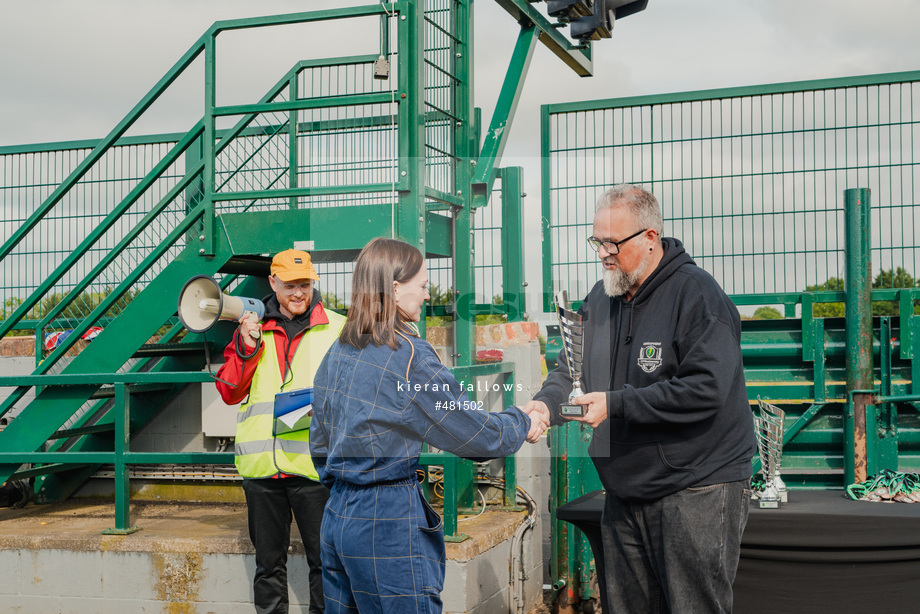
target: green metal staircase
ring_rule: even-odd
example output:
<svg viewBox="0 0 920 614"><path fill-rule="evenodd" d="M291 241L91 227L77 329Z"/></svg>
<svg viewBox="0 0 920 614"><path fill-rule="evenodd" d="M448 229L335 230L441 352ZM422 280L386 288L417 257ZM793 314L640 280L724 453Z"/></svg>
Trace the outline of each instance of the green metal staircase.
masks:
<svg viewBox="0 0 920 614"><path fill-rule="evenodd" d="M31 376L0 378L0 386L14 387L0 410L9 423L0 433L0 479L36 477L36 498L42 502L66 498L103 463L116 466L116 528L129 531L127 465L134 463L231 463L232 453L146 453L130 451L129 441L184 385L211 380L202 370L207 356L227 343L230 324L203 337L184 333L175 316L181 286L193 275L213 274L228 292L263 297L269 254L294 246L309 250L317 263L347 263L372 237L394 236L418 246L430 258L449 258L451 282L456 297L454 355L460 379L491 373L508 373L508 365L475 365L475 315L500 312L516 320L524 316L520 170L497 167L537 41L582 75L591 74L590 45L572 44L526 0L498 1L519 25L519 34L489 127L482 132L472 101L472 0L405 0L363 6L218 22L205 32L121 122L101 141L66 145L74 161L63 179L50 180L55 170L40 170L28 199L40 203L0 235L0 271L10 280L39 260L50 272L0 284L16 298L0 319L0 338L26 330L35 334L36 366ZM251 103L220 106L217 101L217 38L222 32L299 24L324 29L353 19L379 22L379 36L349 40L358 51L352 55L296 62L265 95ZM198 61L203 62L204 115L187 133L154 137L128 136L129 131L164 93ZM475 303L475 211L488 206L497 180L502 186L502 244L493 246L502 267L503 305ZM141 170L122 163L122 151L156 142L152 161ZM71 335L49 352L42 351L45 333L69 331ZM456 472L454 461L433 452L429 461ZM446 514L448 533L456 533L456 504ZM0 148L0 154L32 155L37 149ZM90 344L79 339L95 326L103 330ZM473 470L460 468L469 486Z"/></svg>
<svg viewBox="0 0 920 614"><path fill-rule="evenodd" d="M205 340L191 334L175 343L182 330L176 322L176 300L185 281L198 273L217 276L225 287L235 283L236 274L268 275L267 254L288 248L322 228L344 223L352 230L344 240L326 244L326 260L351 253L394 223L392 202L384 206L346 207L347 211L304 207L297 199L350 193L391 192L394 184L298 187L298 160L291 153L306 130L333 131L329 125L304 127L303 114L314 108L351 108L372 103L392 103L396 80L383 91L341 95L331 104L320 99L297 97L297 87L302 74L313 69L345 65L367 71L379 54L297 64L261 99L242 109L214 105L215 40L220 31L378 15L384 25L391 16L383 5L214 24L109 135L105 137L0 247L0 261L17 262L36 243L47 239L51 220L62 218L111 161L111 154L127 131L195 59L204 54L207 106L205 117L177 142L108 212L0 324L0 337L30 322L35 328L37 364L32 376L16 379L17 386L0 407L0 417L7 415L28 392L35 396L0 433L0 479L38 477L37 500L65 498L103 462L112 462L132 430L142 427L176 392L191 381L201 381L206 349L217 352L228 339L219 332ZM43 357L41 341L44 333L72 328L66 340ZM431 236L442 249L450 243L445 224L435 220ZM91 343L79 343L80 336L95 325L104 329ZM261 296L266 292L252 279L237 289ZM123 396L126 385L135 402L125 422L118 411L130 404ZM396 130L397 117L390 114L371 118ZM232 129L217 130L218 117L232 117L236 123ZM210 462L232 462L231 454L209 454ZM352 118L338 122L352 128L368 121ZM34 322L37 307L58 302ZM88 304L87 295L105 296L98 304ZM395 163L395 142L389 157Z"/></svg>

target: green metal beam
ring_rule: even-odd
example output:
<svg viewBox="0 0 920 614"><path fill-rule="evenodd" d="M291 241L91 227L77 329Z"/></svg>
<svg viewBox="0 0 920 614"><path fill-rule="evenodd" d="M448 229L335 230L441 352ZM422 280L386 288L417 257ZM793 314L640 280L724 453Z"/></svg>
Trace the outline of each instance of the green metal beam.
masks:
<svg viewBox="0 0 920 614"><path fill-rule="evenodd" d="M206 373L192 372L188 373L130 372L114 372L110 373L95 371L71 373L66 370L62 373L51 375L36 375L6 376L0 377L0 387L20 385L27 386L57 386L68 387L101 386L107 384L150 384L189 383L211 381L211 377Z"/></svg>
<svg viewBox="0 0 920 614"><path fill-rule="evenodd" d="M393 208L386 205L343 205L331 208L281 210L223 214L219 218L219 222L228 243L236 254L251 254L272 253L290 248L294 241L313 241L314 246L311 252L319 262L324 260L323 252L346 252L355 254L375 237L386 236L393 223ZM433 234L430 246L434 255L444 256L446 247L450 245L449 236L450 219L432 212L426 212L422 226ZM337 228L348 229L348 232L334 233L325 232L317 233L308 232L310 228L322 229ZM255 224L260 230L257 234L252 231Z"/></svg>
<svg viewBox="0 0 920 614"><path fill-rule="evenodd" d="M472 181L474 193L477 199L484 202L473 206L482 206L486 204L498 171L497 166L502 156L529 69L539 32L534 25L522 26L513 52L483 146L478 158Z"/></svg>
<svg viewBox="0 0 920 614"><path fill-rule="evenodd" d="M542 107L549 113L563 113L577 111L588 111L601 109L631 107L720 99L735 98L774 94L805 92L897 83L906 83L920 80L920 71L899 72L840 78L790 82L751 86L691 91L663 94L545 105Z"/></svg>
<svg viewBox="0 0 920 614"><path fill-rule="evenodd" d="M0 464L17 463L60 463L65 462L69 464L105 464L114 462L117 453L110 451L101 452L0 452ZM234 461L234 453L202 452L180 452L176 453L156 452L124 452L123 457L125 464L223 464L232 465Z"/></svg>
<svg viewBox="0 0 920 614"><path fill-rule="evenodd" d="M285 188L269 190L256 190L214 193L213 198L214 202L268 199L329 195L390 192L393 188L393 183L383 183L379 184L366 184L335 186L325 186L294 188ZM398 189L401 184L397 184Z"/></svg>
<svg viewBox="0 0 920 614"><path fill-rule="evenodd" d="M459 196L456 196L427 186L424 191L425 197L449 206L462 207L466 201ZM429 203L429 208L431 207Z"/></svg>
<svg viewBox="0 0 920 614"><path fill-rule="evenodd" d="M397 2L385 3L381 2L377 4L329 9L272 16L252 17L230 20L217 21L212 25L207 34L216 34L225 31L283 25L327 21L388 14L402 10L406 2Z"/></svg>
<svg viewBox="0 0 920 614"><path fill-rule="evenodd" d="M574 44L558 31L557 27L538 11L533 6L528 0L496 0L497 4L509 13L519 24L535 26L539 32L539 39L550 51L581 76L593 76L593 67L590 44L586 45Z"/></svg>
<svg viewBox="0 0 920 614"><path fill-rule="evenodd" d="M383 104L393 102L394 96L392 92L383 92L364 94L346 95L324 98L313 98L275 102L232 105L214 108L215 117L249 114L278 113L300 110L319 109L338 107Z"/></svg>

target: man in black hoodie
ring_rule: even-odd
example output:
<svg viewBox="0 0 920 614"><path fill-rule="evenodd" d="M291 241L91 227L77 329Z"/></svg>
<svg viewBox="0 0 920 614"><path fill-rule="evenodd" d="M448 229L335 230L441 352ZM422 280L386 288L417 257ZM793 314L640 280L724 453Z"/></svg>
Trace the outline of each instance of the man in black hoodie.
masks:
<svg viewBox="0 0 920 614"><path fill-rule="evenodd" d="M586 319L583 386L588 392L574 401L584 406L585 416L573 418L595 427L589 450L607 494L601 523L607 604L615 612L731 612L733 583L739 559L741 537L747 520L755 440L752 414L746 392L740 346L740 318L735 306L712 277L697 266L677 239L662 237L663 221L656 197L638 186L616 185L599 198L590 244L597 250L605 275L591 290L579 311ZM542 411L553 424L562 424L559 408L573 388L564 354L560 352L560 363L525 409Z"/></svg>

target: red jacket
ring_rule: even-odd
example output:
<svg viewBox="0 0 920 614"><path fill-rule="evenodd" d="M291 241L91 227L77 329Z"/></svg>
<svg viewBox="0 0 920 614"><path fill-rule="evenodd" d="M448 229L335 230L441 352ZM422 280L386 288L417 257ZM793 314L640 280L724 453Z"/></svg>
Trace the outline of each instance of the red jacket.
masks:
<svg viewBox="0 0 920 614"><path fill-rule="evenodd" d="M224 351L225 364L218 370L216 386L224 402L229 405L234 405L243 401L248 396L254 373L264 350L264 345L260 342L254 355L244 360L236 351L238 345L248 351L239 338L238 329ZM275 345L279 369L285 377L288 367L304 334L315 326L329 323L329 319L324 310L322 304L317 303L311 312L309 326L288 343L287 335L274 319L268 319L262 323L262 331L272 331L276 341ZM223 382L235 383L236 387L229 385ZM287 360L285 360L285 348L287 352Z"/></svg>

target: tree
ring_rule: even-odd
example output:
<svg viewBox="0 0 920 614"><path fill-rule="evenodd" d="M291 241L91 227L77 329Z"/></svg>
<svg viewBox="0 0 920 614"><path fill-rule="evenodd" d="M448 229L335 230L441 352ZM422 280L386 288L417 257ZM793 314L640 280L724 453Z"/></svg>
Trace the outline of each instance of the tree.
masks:
<svg viewBox="0 0 920 614"><path fill-rule="evenodd" d="M874 278L872 287L877 289L906 288L912 288L916 286L914 278L900 267L893 270L883 270ZM872 304L872 313L876 316L895 316L899 314L899 308L898 301L874 301ZM917 308L915 307L914 312L919 313Z"/></svg>
<svg viewBox="0 0 920 614"><path fill-rule="evenodd" d="M325 307L337 311L346 312L348 308L344 301L332 292L322 293L322 302Z"/></svg>
<svg viewBox="0 0 920 614"><path fill-rule="evenodd" d="M429 289L430 298L428 302L429 306L442 305L447 305L453 303L453 288L443 292L438 285L432 284ZM445 326L449 326L452 322L452 318L448 316L430 316L426 318L426 327Z"/></svg>
<svg viewBox="0 0 920 614"><path fill-rule="evenodd" d="M920 287L920 283L900 267L895 269L883 270L873 279L872 288L877 289L891 289ZM813 307L813 316L818 317L843 317L845 313L845 303L816 303ZM899 314L899 308L898 301L872 301L872 316L895 316ZM829 291L845 291L844 279L834 277L821 284L806 287L806 291L810 292ZM914 313L920 315L920 306L914 306Z"/></svg>
<svg viewBox="0 0 920 614"><path fill-rule="evenodd" d="M756 309L751 319L756 320L769 320L784 319L783 315L776 309L773 307L766 306Z"/></svg>
<svg viewBox="0 0 920 614"><path fill-rule="evenodd" d="M845 310L843 303L816 303L813 307L813 313L814 317L843 317ZM806 292L835 291L843 291L845 286L843 278L832 277L822 284L806 287Z"/></svg>
<svg viewBox="0 0 920 614"><path fill-rule="evenodd" d="M432 306L441 305L448 305L454 303L454 293L452 288L443 292L438 285L431 285L429 289L430 300L427 303ZM484 314L476 316L476 324L481 325L507 322L507 316L503 314ZM449 316L432 316L426 318L426 327L441 326L450 326L453 322L453 318ZM503 304L503 299L501 294L495 294L492 299L492 304L497 305Z"/></svg>

